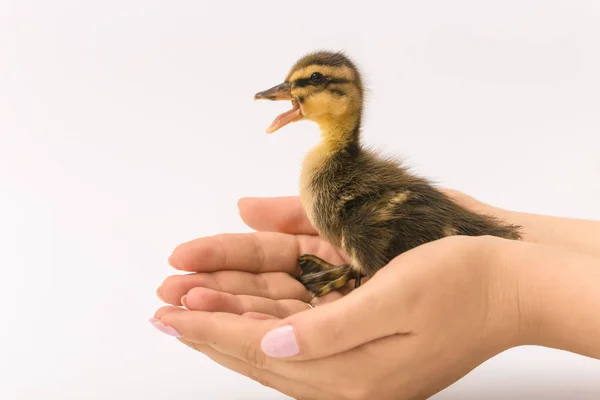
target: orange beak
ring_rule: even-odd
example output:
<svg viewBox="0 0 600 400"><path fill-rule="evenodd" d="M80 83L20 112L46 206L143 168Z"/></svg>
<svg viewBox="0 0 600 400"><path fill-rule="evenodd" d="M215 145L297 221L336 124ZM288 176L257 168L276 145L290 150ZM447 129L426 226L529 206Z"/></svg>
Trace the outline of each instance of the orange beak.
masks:
<svg viewBox="0 0 600 400"><path fill-rule="evenodd" d="M289 83L285 82L271 88L256 94L254 99L265 99L274 101L281 100L291 100L292 104L292 109L276 117L275 119L267 129L265 133L273 133L289 123L297 121L303 118L303 116L298 102L291 94L291 87Z"/></svg>

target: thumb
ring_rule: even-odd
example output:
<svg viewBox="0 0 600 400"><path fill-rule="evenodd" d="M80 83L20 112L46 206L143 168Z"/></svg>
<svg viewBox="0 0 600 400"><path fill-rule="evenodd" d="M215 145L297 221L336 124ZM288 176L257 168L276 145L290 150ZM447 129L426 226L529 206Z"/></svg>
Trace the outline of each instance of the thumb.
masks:
<svg viewBox="0 0 600 400"><path fill-rule="evenodd" d="M338 300L291 316L281 321L278 327L268 332L262 339L261 347L265 355L276 358L291 358L299 360L315 359L328 356L349 350L368 342L397 333L403 319L402 306L398 298L399 292L392 279L377 279L377 274L363 286Z"/></svg>

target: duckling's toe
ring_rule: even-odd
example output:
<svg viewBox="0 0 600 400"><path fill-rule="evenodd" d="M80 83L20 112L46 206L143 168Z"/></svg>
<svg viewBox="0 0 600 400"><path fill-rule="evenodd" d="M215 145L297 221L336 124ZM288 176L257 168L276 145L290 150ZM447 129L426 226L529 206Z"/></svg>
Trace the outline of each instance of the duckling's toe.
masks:
<svg viewBox="0 0 600 400"><path fill-rule="evenodd" d="M297 278L305 287L317 297L322 296L330 292L341 288L348 282L353 273L350 265L334 265L327 262L318 257L308 254L306 254L299 257L298 261L302 271L302 275Z"/></svg>
<svg viewBox="0 0 600 400"><path fill-rule="evenodd" d="M362 273L357 271L353 271L350 275L349 279L354 279L355 283L354 288L357 288L361 286L362 277L363 278L367 276L363 274Z"/></svg>
<svg viewBox="0 0 600 400"><path fill-rule="evenodd" d="M337 278L332 280L310 283L306 283L305 286L310 292L314 294L314 297L320 297L325 295L331 292L339 289L346 285L349 280L350 271L348 271Z"/></svg>
<svg viewBox="0 0 600 400"><path fill-rule="evenodd" d="M343 275L349 272L350 267L346 265L341 265L328 270L318 270L308 273L304 273L296 279L305 284L314 283L312 284L319 283L328 282L339 278Z"/></svg>
<svg viewBox="0 0 600 400"><path fill-rule="evenodd" d="M328 270L336 268L336 266L332 264L327 262L320 258L314 255L308 254L303 254L298 258L298 262L302 270L303 274L308 274L313 272L320 271Z"/></svg>

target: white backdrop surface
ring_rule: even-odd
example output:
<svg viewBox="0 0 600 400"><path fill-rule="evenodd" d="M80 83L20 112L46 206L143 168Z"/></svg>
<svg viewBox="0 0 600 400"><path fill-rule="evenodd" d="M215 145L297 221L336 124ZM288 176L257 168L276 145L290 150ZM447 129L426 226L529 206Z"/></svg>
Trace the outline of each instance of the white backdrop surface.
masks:
<svg viewBox="0 0 600 400"><path fill-rule="evenodd" d="M318 138L317 127L307 122L290 125L270 137L263 132L276 114L290 105L253 102L254 93L279 82L297 57L317 48L344 49L361 65L369 89L364 128L364 141L406 159L416 172L501 207L564 216L600 219L600 45L600 2L591 1L402 1L388 4L375 1L353 3L240 1L36 1L0 1L0 237L1 243L0 398L9 400L132 399L283 399L287 397L222 368L152 328L146 321L161 304L153 291L171 271L165 260L177 244L199 236L248 230L238 218L236 204L238 197L297 194L301 159ZM600 362L557 351L528 347L511 350L485 363L461 381L435 396L434 400L600 399Z"/></svg>

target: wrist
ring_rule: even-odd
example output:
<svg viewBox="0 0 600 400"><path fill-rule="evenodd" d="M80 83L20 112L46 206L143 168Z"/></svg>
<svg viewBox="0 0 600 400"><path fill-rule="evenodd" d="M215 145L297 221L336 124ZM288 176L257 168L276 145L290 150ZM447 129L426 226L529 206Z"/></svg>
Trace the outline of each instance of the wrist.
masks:
<svg viewBox="0 0 600 400"><path fill-rule="evenodd" d="M521 345L528 334L527 324L523 320L523 310L520 304L520 290L518 269L511 261L513 251L512 247L520 242L490 237L483 237L479 245L481 257L479 265L484 268L486 277L487 302L486 329L489 333L491 345L497 353Z"/></svg>
<svg viewBox="0 0 600 400"><path fill-rule="evenodd" d="M513 342L513 347L519 345L535 345L563 350L600 359L600 317L597 311L600 307L600 260L595 258L550 247L525 243L511 243L506 245L504 263L509 278L512 301L510 314L517 327Z"/></svg>

